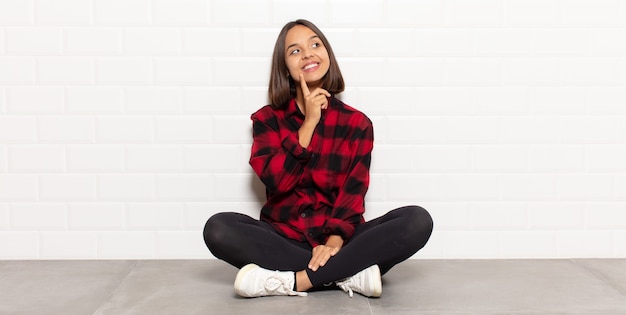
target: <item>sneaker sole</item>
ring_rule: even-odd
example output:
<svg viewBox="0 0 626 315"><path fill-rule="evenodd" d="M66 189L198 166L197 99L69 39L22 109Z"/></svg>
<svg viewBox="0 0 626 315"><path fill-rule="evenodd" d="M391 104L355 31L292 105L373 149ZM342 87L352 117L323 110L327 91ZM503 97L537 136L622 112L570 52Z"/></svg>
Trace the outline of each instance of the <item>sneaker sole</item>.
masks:
<svg viewBox="0 0 626 315"><path fill-rule="evenodd" d="M241 268L237 274L234 285L235 292L239 295L243 297L253 297L243 292L245 291L239 290L239 289L244 278L247 274L250 271L254 269L259 268L259 266L255 264L249 264Z"/></svg>
<svg viewBox="0 0 626 315"><path fill-rule="evenodd" d="M375 267L373 271L374 273L374 283L372 283L373 291L371 297L380 297L382 294L382 280L379 267L376 264Z"/></svg>

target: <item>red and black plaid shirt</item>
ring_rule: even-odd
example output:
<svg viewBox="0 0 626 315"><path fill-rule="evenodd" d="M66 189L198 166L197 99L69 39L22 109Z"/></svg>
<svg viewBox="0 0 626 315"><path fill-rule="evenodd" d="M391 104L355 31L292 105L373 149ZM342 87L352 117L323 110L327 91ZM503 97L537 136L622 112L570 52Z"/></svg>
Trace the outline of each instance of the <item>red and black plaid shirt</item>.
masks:
<svg viewBox="0 0 626 315"><path fill-rule="evenodd" d="M322 111L322 117L316 128L308 148L303 148L298 142L298 131L305 118L293 100L283 109L275 109L268 105L251 115L253 123L253 141L250 164L266 187L267 200L261 211L260 219L269 223L280 233L288 238L307 242L314 246L325 243L329 235L340 235L344 240L348 240L354 232L356 226L364 222L364 197L369 185L369 170L373 145L373 127L370 119L364 114L333 97L329 99L329 107Z"/></svg>

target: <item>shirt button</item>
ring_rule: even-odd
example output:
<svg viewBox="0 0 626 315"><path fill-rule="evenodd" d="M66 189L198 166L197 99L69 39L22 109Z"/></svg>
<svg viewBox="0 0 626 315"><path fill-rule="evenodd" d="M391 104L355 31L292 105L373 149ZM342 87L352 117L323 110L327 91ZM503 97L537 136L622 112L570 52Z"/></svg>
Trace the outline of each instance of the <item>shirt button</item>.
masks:
<svg viewBox="0 0 626 315"><path fill-rule="evenodd" d="M311 232L310 232L307 234L311 237L313 237L313 233Z"/></svg>
<svg viewBox="0 0 626 315"><path fill-rule="evenodd" d="M306 213L302 212L304 213L301 213L301 217L304 218L306 217Z"/></svg>

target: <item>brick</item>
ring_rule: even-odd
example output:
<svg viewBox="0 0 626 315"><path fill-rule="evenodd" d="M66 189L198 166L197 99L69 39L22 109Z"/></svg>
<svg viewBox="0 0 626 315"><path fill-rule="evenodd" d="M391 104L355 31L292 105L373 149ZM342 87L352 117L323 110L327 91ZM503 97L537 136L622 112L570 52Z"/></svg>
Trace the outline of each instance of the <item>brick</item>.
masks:
<svg viewBox="0 0 626 315"><path fill-rule="evenodd" d="M501 1L495 0L481 0L469 2L461 0L451 0L446 3L445 15L446 17L446 25L451 26L480 27L496 27L501 26L503 22L502 13L502 5Z"/></svg>
<svg viewBox="0 0 626 315"><path fill-rule="evenodd" d="M549 88L538 87L536 88L531 88L529 94L529 108L532 114L543 115L553 114L556 115L565 115L584 114L586 110L588 99L586 90L578 88L571 88L567 87L563 88L547 87Z"/></svg>
<svg viewBox="0 0 626 315"><path fill-rule="evenodd" d="M471 147L471 158L468 158L468 154L462 157L471 161L471 166L473 171L484 172L525 172L528 168L528 147L523 145L476 145Z"/></svg>
<svg viewBox="0 0 626 315"><path fill-rule="evenodd" d="M182 227L183 215L183 205L180 203L163 202L155 203L150 203L143 202L139 203L129 203L127 206L127 214L128 220L127 225L130 230L161 230L165 229L169 230L174 229L179 229Z"/></svg>
<svg viewBox="0 0 626 315"><path fill-rule="evenodd" d="M126 224L126 207L124 203L102 202L72 202L68 204L69 224L69 229L74 230L82 230L86 231L101 230L121 230L125 228Z"/></svg>
<svg viewBox="0 0 626 315"><path fill-rule="evenodd" d="M39 195L42 200L51 201L90 201L95 200L96 194L96 177L92 175L62 174L58 175L40 175L40 188Z"/></svg>
<svg viewBox="0 0 626 315"><path fill-rule="evenodd" d="M7 88L7 112L11 114L61 114L64 110L65 93L62 87L57 87L38 86L34 87L15 87Z"/></svg>
<svg viewBox="0 0 626 315"><path fill-rule="evenodd" d="M420 201L441 201L443 197L443 179L441 175L419 174L389 174L385 176L386 178L386 195L388 200L411 202Z"/></svg>
<svg viewBox="0 0 626 315"><path fill-rule="evenodd" d="M524 201L553 201L558 199L555 176L552 174L506 174L500 176L499 188L502 200L507 201L523 202Z"/></svg>
<svg viewBox="0 0 626 315"><path fill-rule="evenodd" d="M4 26L21 25L29 25L33 23L33 0L20 1L4 0L0 2L0 24Z"/></svg>
<svg viewBox="0 0 626 315"><path fill-rule="evenodd" d="M181 147L177 145L132 145L127 147L126 152L126 157L127 163L126 170L132 172L167 172L180 171L182 168L183 160L183 156Z"/></svg>
<svg viewBox="0 0 626 315"><path fill-rule="evenodd" d="M261 199L264 199L264 191L259 195L257 195L251 183L256 176L255 174L247 173L223 173L214 175L216 185L214 185L215 198L214 200L219 202L232 201L230 202L239 201L253 201Z"/></svg>
<svg viewBox="0 0 626 315"><path fill-rule="evenodd" d="M442 177L440 186L441 185L443 193L442 199L450 201L481 201L498 200L500 187L499 179L497 175L489 174L447 174Z"/></svg>
<svg viewBox="0 0 626 315"><path fill-rule="evenodd" d="M381 56L390 57L404 57L409 56L413 53L415 44L420 44L419 39L420 38L414 39L413 30L389 28L387 29L360 29L356 32L355 45L356 51L360 51L359 56L368 57L377 57ZM372 42L378 43L372 46ZM460 47L462 45L458 43Z"/></svg>
<svg viewBox="0 0 626 315"><path fill-rule="evenodd" d="M212 121L209 117L192 117L182 116L173 118L165 117L156 119L156 141L160 143L210 143L212 131L211 125Z"/></svg>
<svg viewBox="0 0 626 315"><path fill-rule="evenodd" d="M616 139L616 135L618 131L616 120L611 117L603 116L569 116L561 118L558 125L560 130L562 141L566 143L572 143L581 144L585 143L594 144L605 144L614 143Z"/></svg>
<svg viewBox="0 0 626 315"><path fill-rule="evenodd" d="M241 89L237 87L185 87L183 90L183 104L184 112L188 114L194 113L219 115L224 114L237 114L241 113L242 96ZM247 111L243 113L250 115L253 111Z"/></svg>
<svg viewBox="0 0 626 315"><path fill-rule="evenodd" d="M92 143L94 139L95 123L92 117L53 116L49 117L38 118L38 138L40 142L47 143Z"/></svg>
<svg viewBox="0 0 626 315"><path fill-rule="evenodd" d="M27 203L14 203L11 207L12 226L17 229L58 230L67 228L67 207L65 203L60 202L56 203L38 202L31 202Z"/></svg>
<svg viewBox="0 0 626 315"><path fill-rule="evenodd" d="M436 225L438 230L459 230L468 229L470 220L468 205L467 203L451 202L447 202L420 202L420 205L428 211L432 217ZM392 207L388 207L384 212L394 208Z"/></svg>
<svg viewBox="0 0 626 315"><path fill-rule="evenodd" d="M529 170L534 171L555 173L562 172L580 172L585 170L585 155L586 155L584 147L580 145L552 145L533 145L529 146L528 150Z"/></svg>
<svg viewBox="0 0 626 315"><path fill-rule="evenodd" d="M180 53L182 44L180 32L178 29L170 28L131 28L124 31L124 50L126 55L176 55Z"/></svg>
<svg viewBox="0 0 626 315"><path fill-rule="evenodd" d="M619 13L620 1L616 0L601 0L597 1L581 0L574 0L572 1L568 1L566 5L561 5L561 19L564 26L573 27L602 27L619 25Z"/></svg>
<svg viewBox="0 0 626 315"><path fill-rule="evenodd" d="M578 59L562 59L562 80L563 84L578 86L621 86L620 82L619 82L620 70L615 59L607 59L603 58L599 59L589 59L582 58Z"/></svg>
<svg viewBox="0 0 626 315"><path fill-rule="evenodd" d="M64 30L65 42L65 54L84 55L117 55L123 52L122 44L123 40L123 33L121 29L107 28L68 28Z"/></svg>
<svg viewBox="0 0 626 315"><path fill-rule="evenodd" d="M482 87L471 89L472 101L475 114L494 115L521 115L529 112L529 92L528 88L518 87Z"/></svg>
<svg viewBox="0 0 626 315"><path fill-rule="evenodd" d="M0 173L6 172L8 169L8 149L7 145L0 145Z"/></svg>
<svg viewBox="0 0 626 315"><path fill-rule="evenodd" d="M219 144L233 144L252 143L252 127L248 116L219 116L213 118L212 130L213 142Z"/></svg>
<svg viewBox="0 0 626 315"><path fill-rule="evenodd" d="M97 183L98 187L98 200L113 201L150 201L154 200L155 194L156 181L154 175L146 174L108 174L104 175L99 175Z"/></svg>
<svg viewBox="0 0 626 315"><path fill-rule="evenodd" d="M210 200L216 187L212 178L210 175L200 174L187 174L183 175L159 175L156 180L157 182L156 188L157 194L157 199L165 201L205 201Z"/></svg>
<svg viewBox="0 0 626 315"><path fill-rule="evenodd" d="M589 33L578 29L574 30L564 29L541 29L533 32L533 38L531 46L533 55L546 56L556 56L560 58L571 56L585 56L588 52Z"/></svg>
<svg viewBox="0 0 626 315"><path fill-rule="evenodd" d="M44 232L41 234L40 255L40 259L97 259L97 250L98 240L97 233L91 232L73 232Z"/></svg>
<svg viewBox="0 0 626 315"><path fill-rule="evenodd" d="M441 171L448 172L466 172L470 171L471 163L469 146L463 145L421 145L416 147L415 154L415 168L420 172L437 172Z"/></svg>
<svg viewBox="0 0 626 315"><path fill-rule="evenodd" d="M65 148L60 145L12 145L9 150L9 170L12 172L61 172L65 171L66 163Z"/></svg>
<svg viewBox="0 0 626 315"><path fill-rule="evenodd" d="M347 82L354 82L358 85L364 84L369 85L377 85L382 84L386 86L441 86L444 81L444 75L445 65L441 58L391 58L385 62L374 60L373 65L369 64L372 61L364 60L352 65L353 74L357 77ZM383 79L380 78L380 73L383 73Z"/></svg>
<svg viewBox="0 0 626 315"><path fill-rule="evenodd" d="M559 174L556 178L556 182L557 194L560 200L569 201L599 201L610 200L613 196L614 181L612 174L594 174L572 173L570 174Z"/></svg>
<svg viewBox="0 0 626 315"><path fill-rule="evenodd" d="M527 30L515 30L507 29L503 30L497 29L481 29L473 31L473 44L474 53L479 56L526 56L530 54L532 45L533 33ZM471 38L472 34L468 34L467 36Z"/></svg>
<svg viewBox="0 0 626 315"><path fill-rule="evenodd" d="M557 143L560 139L558 120L559 119L539 116L526 116L512 117L504 117L500 119L500 131L501 129L500 140L501 143L516 144L538 144Z"/></svg>
<svg viewBox="0 0 626 315"><path fill-rule="evenodd" d="M620 175L616 175L614 187L614 195L613 193L615 199L623 201L626 200L626 176L619 174Z"/></svg>
<svg viewBox="0 0 626 315"><path fill-rule="evenodd" d="M131 113L145 113L174 114L182 112L182 89L175 87L130 87L125 89L125 104L126 112Z"/></svg>
<svg viewBox="0 0 626 315"><path fill-rule="evenodd" d="M626 114L626 106L622 106L626 103L626 88L620 87L591 87L587 89L588 93L587 106L587 110L589 114L602 114L606 115L619 114L623 115Z"/></svg>
<svg viewBox="0 0 626 315"><path fill-rule="evenodd" d="M203 84L211 83L211 75L213 70L211 66L211 61L207 58L193 58L187 57L183 58L173 57L168 58L159 58L155 60L155 80L157 83L180 84Z"/></svg>
<svg viewBox="0 0 626 315"><path fill-rule="evenodd" d="M444 85L461 86L499 86L502 80L502 72L503 65L501 60L494 58L478 58L466 59L460 58L458 59L447 59L443 65Z"/></svg>
<svg viewBox="0 0 626 315"><path fill-rule="evenodd" d="M117 26L131 26L150 25L152 22L152 1L148 0L94 0L95 21L96 25Z"/></svg>
<svg viewBox="0 0 626 315"><path fill-rule="evenodd" d="M604 258L613 257L613 239L611 231L581 230L577 230L575 231L560 231L556 232L557 257L598 258Z"/></svg>
<svg viewBox="0 0 626 315"><path fill-rule="evenodd" d="M0 203L0 231L7 230L8 230L10 222L9 215L10 212L9 203Z"/></svg>
<svg viewBox="0 0 626 315"><path fill-rule="evenodd" d="M225 58L215 57L213 65L213 72L214 84L219 85L266 85L269 77L270 63L271 62L270 58L265 58L261 59L257 58Z"/></svg>
<svg viewBox="0 0 626 315"><path fill-rule="evenodd" d="M207 250L206 246L201 238L199 238L196 231L161 231L156 233L156 241L157 245L156 254L159 257L181 259L179 258L188 259L201 258L205 259L213 257L211 253Z"/></svg>
<svg viewBox="0 0 626 315"><path fill-rule="evenodd" d="M67 145L67 165L69 171L76 172L116 172L123 171L125 167L125 154L124 147L120 145L104 145L100 144L96 145L87 144L83 145Z"/></svg>
<svg viewBox="0 0 626 315"><path fill-rule="evenodd" d="M385 7L386 24L409 26L442 26L445 21L445 17L444 13L445 9L445 2L434 0L417 1L405 0L392 0L386 2Z"/></svg>
<svg viewBox="0 0 626 315"><path fill-rule="evenodd" d="M99 246L98 257L100 259L148 259L155 258L155 236L154 232L146 231L111 231L109 232L102 232L98 233Z"/></svg>
<svg viewBox="0 0 626 315"><path fill-rule="evenodd" d="M392 144L432 144L441 143L441 139L434 135L440 135L445 132L444 127L445 120L437 116L426 117L416 116L406 116L402 117L398 116L392 116L387 118L389 124L386 129L388 139L387 143Z"/></svg>
<svg viewBox="0 0 626 315"><path fill-rule="evenodd" d="M596 145L590 146L585 146L585 155L588 165L589 171L594 171L609 172L613 173L626 171L626 145Z"/></svg>
<svg viewBox="0 0 626 315"><path fill-rule="evenodd" d="M246 158L246 163L242 165L242 148L238 145L229 145L210 144L206 145L185 145L183 148L183 165L185 171L194 172L209 171L211 172L226 173L237 171L247 166L247 155Z"/></svg>
<svg viewBox="0 0 626 315"><path fill-rule="evenodd" d="M94 83L94 62L92 57L46 57L46 58L37 58L38 71L37 72L38 82L49 84L90 84Z"/></svg>
<svg viewBox="0 0 626 315"><path fill-rule="evenodd" d="M448 258L452 259L457 258L472 258L491 259L499 257L498 232L494 231L442 231L437 234L442 247L442 252L443 258Z"/></svg>
<svg viewBox="0 0 626 315"><path fill-rule="evenodd" d="M369 87L365 88L357 88L356 92L357 98L355 104L358 104L357 108L368 115L405 115L414 114L419 111L424 111L431 107L427 100L421 101L422 97L427 98L424 94L423 90L412 87ZM417 97L420 101L418 106L406 106L405 100L408 98L414 98Z"/></svg>
<svg viewBox="0 0 626 315"><path fill-rule="evenodd" d="M504 257L516 259L532 259L551 258L555 257L557 251L556 246L556 234L552 231L514 231L502 231L498 233L498 237L500 257Z"/></svg>
<svg viewBox="0 0 626 315"><path fill-rule="evenodd" d="M613 229L617 230L622 229L626 220L626 212L623 211L625 204L616 202L596 202L592 203L585 203L585 227L588 229Z"/></svg>
<svg viewBox="0 0 626 315"><path fill-rule="evenodd" d="M336 25L347 25L351 26L360 25L376 26L383 24L384 14L384 1L380 0L372 0L365 6L360 2L356 0L343 1L331 0L330 3L330 22ZM359 9L359 14L342 14L345 12L350 12L358 7Z"/></svg>
<svg viewBox="0 0 626 315"><path fill-rule="evenodd" d="M561 22L560 19L560 0L507 0L503 2L503 22L504 26L513 27L541 28L546 27L558 27Z"/></svg>
<svg viewBox="0 0 626 315"><path fill-rule="evenodd" d="M118 114L122 112L123 96L122 89L118 87L103 87L71 86L65 88L66 94L65 102L66 106L66 112L74 114Z"/></svg>
<svg viewBox="0 0 626 315"><path fill-rule="evenodd" d="M470 204L469 208L470 218L470 226L475 229L480 230L517 230L526 228L528 217L526 206L524 203L514 202L480 202Z"/></svg>
<svg viewBox="0 0 626 315"><path fill-rule="evenodd" d="M102 143L148 143L153 141L154 137L154 120L150 117L144 117L140 116L136 117L131 116L127 117L121 116L112 116L110 117L100 117L97 121L96 136L97 142Z"/></svg>
<svg viewBox="0 0 626 315"><path fill-rule="evenodd" d="M414 42L416 56L427 56L431 57L448 56L469 56L473 55L473 37L471 31L466 29L421 29L415 31L412 41L408 41L407 46ZM388 43L392 48L402 43L402 47L405 45L406 39L393 38L393 43ZM404 36L411 38L409 34L405 34ZM364 37L362 40L369 43Z"/></svg>
<svg viewBox="0 0 626 315"><path fill-rule="evenodd" d="M0 174L0 201L33 201L38 199L38 179L36 175L27 175L5 174Z"/></svg>
<svg viewBox="0 0 626 315"><path fill-rule="evenodd" d="M578 202L551 201L553 202L534 202L528 204L529 226L531 229L550 230L581 229L584 225L585 218L584 213L583 204Z"/></svg>
<svg viewBox="0 0 626 315"><path fill-rule="evenodd" d="M39 258L39 253L40 239L39 232L35 232L27 231L23 232L19 231L12 231L0 233L0 259L15 259L30 260Z"/></svg>
<svg viewBox="0 0 626 315"><path fill-rule="evenodd" d="M209 6L211 2L203 0L158 0L154 2L153 7L155 23L159 25L204 25L208 24Z"/></svg>
<svg viewBox="0 0 626 315"><path fill-rule="evenodd" d="M615 40L617 38L622 38L626 37L626 30L622 29L588 29L589 37L589 53L593 56L601 56L620 57L626 54L626 45L623 41Z"/></svg>
<svg viewBox="0 0 626 315"><path fill-rule="evenodd" d="M263 1L245 0L217 0L211 2L210 13L211 11L211 24L222 25L235 25L239 26L260 25L266 25L269 23L270 11L271 6L267 0ZM246 8L246 10L241 10L241 8ZM237 14L232 14L232 12L237 12Z"/></svg>
<svg viewBox="0 0 626 315"><path fill-rule="evenodd" d="M7 53L12 54L41 55L52 55L61 54L63 51L63 38L62 29L52 27L48 28L40 27L24 27L20 28L10 28L6 30Z"/></svg>
<svg viewBox="0 0 626 315"><path fill-rule="evenodd" d="M239 33L232 34L235 37L224 43L236 40L240 41L236 45L223 47L221 54L218 51L217 55L222 55L227 50L232 50L230 56L236 55L239 50L239 46L241 46L241 52L243 56L258 57L265 57L272 56L274 46L279 30L275 29L255 28L245 28Z"/></svg>
<svg viewBox="0 0 626 315"><path fill-rule="evenodd" d="M93 6L91 1L75 0L37 0L35 10L35 20L38 25L90 25L93 21L92 17L93 13Z"/></svg>
<svg viewBox="0 0 626 315"><path fill-rule="evenodd" d="M401 173L415 169L416 160L416 147L400 145L378 145L374 153L376 158L372 160L371 171L379 173Z"/></svg>
<svg viewBox="0 0 626 315"><path fill-rule="evenodd" d="M31 84L35 82L35 60L31 57L4 57L0 59L0 84L9 85L14 85Z"/></svg>
<svg viewBox="0 0 626 315"><path fill-rule="evenodd" d="M0 141L3 143L32 143L36 141L36 135L37 127L36 118L17 116L0 116Z"/></svg>
<svg viewBox="0 0 626 315"><path fill-rule="evenodd" d="M539 58L511 58L502 60L502 83L506 86L557 86L561 84L561 68L559 64L559 59Z"/></svg>
<svg viewBox="0 0 626 315"><path fill-rule="evenodd" d="M238 30L229 28L189 28L183 30L183 46L182 50L185 55L206 55L208 54L212 56L235 56L240 54L242 45L250 45L242 43L242 36ZM219 42L219 46L215 44Z"/></svg>
<svg viewBox="0 0 626 315"><path fill-rule="evenodd" d="M154 71L153 66L153 62L149 59L138 57L98 57L95 61L96 83L105 84L148 84L153 82L153 77Z"/></svg>
<svg viewBox="0 0 626 315"><path fill-rule="evenodd" d="M289 0L272 0L271 3L271 20L273 25L281 26L289 21L292 21L300 18L304 18L309 20L321 27L318 23L326 23L327 19L327 12L330 12L328 3L324 0L311 0L307 2L306 10L302 10L302 6L295 3ZM278 29L275 34L278 35Z"/></svg>
<svg viewBox="0 0 626 315"><path fill-rule="evenodd" d="M414 95L407 95L404 97L398 98L397 103L406 109L408 106L404 100L417 97L417 102L416 106L410 106L415 114L424 115L469 115L473 113L474 93L475 89L459 87L457 88L425 87L427 88L419 88Z"/></svg>

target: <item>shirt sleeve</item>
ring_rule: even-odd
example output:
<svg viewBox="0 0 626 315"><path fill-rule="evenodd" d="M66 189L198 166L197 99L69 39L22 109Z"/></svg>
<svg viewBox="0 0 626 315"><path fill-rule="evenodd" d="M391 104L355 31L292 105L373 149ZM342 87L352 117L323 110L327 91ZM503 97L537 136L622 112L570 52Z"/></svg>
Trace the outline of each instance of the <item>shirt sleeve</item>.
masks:
<svg viewBox="0 0 626 315"><path fill-rule="evenodd" d="M373 128L370 120L366 117L367 125L358 130L355 136L357 143L355 157L351 164L348 176L340 188L338 195L330 216L325 223L324 230L325 234L330 235L341 235L344 240L348 240L352 236L357 225L363 222L364 204L364 198L369 186L369 172L371 161L371 154L373 147Z"/></svg>
<svg viewBox="0 0 626 315"><path fill-rule="evenodd" d="M299 142L297 131L287 134L287 136L281 135L276 117L263 117L258 114L253 114L251 118L253 122L253 142L251 151L250 164L256 174L265 185L269 192L273 194L279 194L291 191L295 187L303 173L304 166L311 156L311 152L302 147Z"/></svg>

